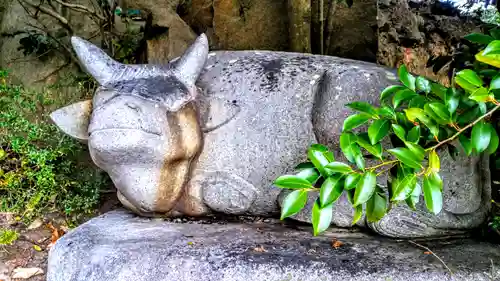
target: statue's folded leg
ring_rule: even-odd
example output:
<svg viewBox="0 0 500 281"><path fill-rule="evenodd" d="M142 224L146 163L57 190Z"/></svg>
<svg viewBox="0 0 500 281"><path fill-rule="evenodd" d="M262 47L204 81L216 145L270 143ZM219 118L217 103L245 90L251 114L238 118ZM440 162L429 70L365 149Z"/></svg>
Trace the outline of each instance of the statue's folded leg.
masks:
<svg viewBox="0 0 500 281"><path fill-rule="evenodd" d="M376 223L366 223L371 229L380 234L391 237L405 238L428 237L459 234L478 227L485 222L489 213L491 205L491 187L488 156L482 156L477 160L470 160L473 164L475 168L474 173L466 173L466 169L462 170L462 174L456 172L456 166L464 165L468 162L461 162L451 165L451 160L443 161L447 158L443 154L441 166L451 166L445 169L445 173L451 175L455 178L448 177L447 180L451 182L462 181L462 186L460 185L445 183L444 192L444 204L443 209L439 214L435 215L426 209L423 194L420 198L415 211L411 209L403 203L392 209L386 216ZM466 191L466 181L470 181L469 182L468 188L475 187L479 192ZM468 200L464 199L464 194L469 194ZM472 206L476 206L473 210ZM468 180L464 176L469 178Z"/></svg>
<svg viewBox="0 0 500 281"><path fill-rule="evenodd" d="M250 207L257 197L257 188L253 185L239 176L229 173L221 171L214 171L212 172L202 172L193 176L189 183L192 187L196 186L201 189L203 196L203 202L211 209L216 212L239 215L240 214L244 214Z"/></svg>

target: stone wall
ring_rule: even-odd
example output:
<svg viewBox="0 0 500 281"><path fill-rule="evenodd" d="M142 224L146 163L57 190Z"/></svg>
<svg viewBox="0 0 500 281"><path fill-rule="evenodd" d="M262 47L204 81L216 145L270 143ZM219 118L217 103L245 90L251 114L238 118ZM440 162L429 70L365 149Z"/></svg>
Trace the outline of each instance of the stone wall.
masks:
<svg viewBox="0 0 500 281"><path fill-rule="evenodd" d="M380 0L356 0L350 9L345 3L337 3L331 27L332 31L329 44L325 44L325 54L342 57L374 62L393 67L406 63L411 71L447 83L446 69L435 75L426 65L429 56L451 54L459 38L475 29L476 23L459 18L456 14L448 14L436 10L435 1ZM199 33L206 33L212 50L250 50L254 49L284 51L292 51L290 28L290 0L132 0L119 2L126 8L151 12L153 26L167 31L148 39L145 60L154 63L168 61L180 55L194 40ZM48 75L63 65L64 61L57 55L48 63L37 60L32 57L22 59L22 53L17 50L20 35L0 38L0 68L9 68L21 83L31 84L37 81L44 83L52 82L57 76ZM0 33L11 33L28 28L26 23L33 23L16 0L0 0ZM303 19L310 22L310 38L304 39L310 41L312 53L319 53L320 25L319 0L311 0L310 16ZM95 27L80 15L71 15L71 20L79 21L77 35L87 37ZM327 34L327 18L329 11L329 1L325 0L323 15L325 27L325 41L329 38ZM55 25L49 19L45 19L48 25ZM79 0L82 4L89 0Z"/></svg>

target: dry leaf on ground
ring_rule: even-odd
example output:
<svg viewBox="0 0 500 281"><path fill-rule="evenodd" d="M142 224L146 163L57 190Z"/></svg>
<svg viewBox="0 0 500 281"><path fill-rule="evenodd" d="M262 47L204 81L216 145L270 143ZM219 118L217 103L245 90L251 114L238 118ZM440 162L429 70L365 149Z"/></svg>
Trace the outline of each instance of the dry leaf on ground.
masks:
<svg viewBox="0 0 500 281"><path fill-rule="evenodd" d="M263 246L257 246L259 247L255 247L253 250L253 251L258 252L267 252L264 248Z"/></svg>
<svg viewBox="0 0 500 281"><path fill-rule="evenodd" d="M34 267L32 268L17 268L13 270L12 278L15 279L27 279L37 275L43 274L44 273L42 269L40 268Z"/></svg>
<svg viewBox="0 0 500 281"><path fill-rule="evenodd" d="M343 243L335 238L332 241L332 248L336 249L340 248L343 244Z"/></svg>
<svg viewBox="0 0 500 281"><path fill-rule="evenodd" d="M52 232L51 238L51 242L47 247L47 248L51 248L61 236L65 234L65 233L63 230L55 228L51 223L48 223L47 226Z"/></svg>

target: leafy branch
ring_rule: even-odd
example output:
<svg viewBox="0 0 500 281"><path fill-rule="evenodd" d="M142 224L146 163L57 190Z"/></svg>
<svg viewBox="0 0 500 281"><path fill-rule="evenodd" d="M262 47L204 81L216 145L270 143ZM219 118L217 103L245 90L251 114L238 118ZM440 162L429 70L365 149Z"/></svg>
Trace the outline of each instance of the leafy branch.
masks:
<svg viewBox="0 0 500 281"><path fill-rule="evenodd" d="M370 222L376 222L383 218L393 205L405 201L407 206L415 210L422 193L428 210L437 216L443 209L443 182L440 175L440 158L436 150L446 144L450 150L458 149L451 144L457 138L466 155L486 153L493 154L499 146L499 137L493 126L487 119L500 108L500 103L496 100L500 95L500 40L491 40L476 56L475 69L464 69L455 73L452 86L448 88L420 76L416 77L408 72L404 64L398 70L400 84L387 87L380 93L380 106L375 106L366 102L358 101L345 105L357 112L345 119L340 137L340 148L347 162L336 161L332 152L325 145L315 144L308 149L308 162L299 164L296 168L297 174L279 176L274 183L277 187L292 190L283 201L281 219L293 216L305 207L309 191L319 191L319 196L312 208L312 221L315 236L324 231L331 225L333 204L345 193L354 210L352 225L359 221L366 209L366 219ZM362 149L378 159L379 163L369 167L365 167L365 158ZM377 183L377 177L387 174L387 187ZM388 138L393 148L384 148L381 142ZM363 125L368 125L367 131L359 130Z"/></svg>

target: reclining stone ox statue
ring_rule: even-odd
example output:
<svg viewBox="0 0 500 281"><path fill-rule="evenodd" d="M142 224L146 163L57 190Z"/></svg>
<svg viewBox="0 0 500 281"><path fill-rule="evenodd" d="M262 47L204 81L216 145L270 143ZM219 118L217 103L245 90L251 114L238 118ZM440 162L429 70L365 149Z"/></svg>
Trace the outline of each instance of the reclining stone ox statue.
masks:
<svg viewBox="0 0 500 281"><path fill-rule="evenodd" d="M327 56L267 51L220 51L209 53L207 38L202 34L181 57L165 65L126 65L116 62L97 47L82 39L74 37L72 43L81 63L100 85L92 101L82 101L55 111L51 115L52 119L66 134L88 143L90 154L96 165L108 173L117 188L119 199L125 207L142 216L204 216L215 212L238 215L273 216L278 215L284 191L271 184L278 176L292 172L295 165L305 160L307 148L314 143L322 143L334 150L336 158L343 159L338 142L343 122L349 111L345 103L359 100L377 104L380 90L398 81L394 71L374 64ZM422 199L414 212L405 206L394 207L380 222L368 223L363 219L357 224L386 236L406 238L442 236L473 229L484 222L488 214L491 199L490 180L487 157L467 157L462 154L454 162L447 151L441 151L441 173L444 183L444 210L436 216L427 211ZM332 224L341 227L350 227L354 211L344 195L335 204ZM310 223L309 205L293 218Z"/></svg>

